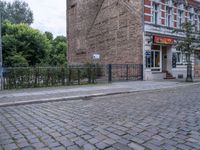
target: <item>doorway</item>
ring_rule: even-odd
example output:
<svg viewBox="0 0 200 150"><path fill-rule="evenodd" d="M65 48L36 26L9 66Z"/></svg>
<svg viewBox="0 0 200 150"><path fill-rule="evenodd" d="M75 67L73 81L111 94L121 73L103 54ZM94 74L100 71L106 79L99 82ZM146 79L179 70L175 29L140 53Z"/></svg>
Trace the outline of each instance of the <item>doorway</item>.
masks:
<svg viewBox="0 0 200 150"><path fill-rule="evenodd" d="M168 59L167 52L167 48L168 50L167 46L162 46L162 72L166 72L169 70L167 69L168 63L167 65L168 60L166 59Z"/></svg>
<svg viewBox="0 0 200 150"><path fill-rule="evenodd" d="M195 69L194 76L196 77L200 77L200 51L195 51L195 62L194 71Z"/></svg>

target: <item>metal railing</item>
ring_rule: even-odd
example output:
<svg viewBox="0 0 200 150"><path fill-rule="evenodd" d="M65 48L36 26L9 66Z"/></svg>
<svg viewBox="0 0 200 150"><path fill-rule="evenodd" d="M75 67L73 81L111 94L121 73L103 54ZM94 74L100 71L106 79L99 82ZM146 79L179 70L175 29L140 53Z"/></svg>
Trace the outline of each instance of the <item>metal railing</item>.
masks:
<svg viewBox="0 0 200 150"><path fill-rule="evenodd" d="M3 77L1 83L1 90L17 89L24 88L49 87L56 86L78 85L89 84L93 84L101 82L106 82L130 80L143 80L143 66L134 64L111 64L109 65L76 65L64 67L8 67L4 67L3 72Z"/></svg>
<svg viewBox="0 0 200 150"><path fill-rule="evenodd" d="M118 81L139 80L143 80L143 65L139 64L112 64L108 65L108 80L109 82L114 81Z"/></svg>

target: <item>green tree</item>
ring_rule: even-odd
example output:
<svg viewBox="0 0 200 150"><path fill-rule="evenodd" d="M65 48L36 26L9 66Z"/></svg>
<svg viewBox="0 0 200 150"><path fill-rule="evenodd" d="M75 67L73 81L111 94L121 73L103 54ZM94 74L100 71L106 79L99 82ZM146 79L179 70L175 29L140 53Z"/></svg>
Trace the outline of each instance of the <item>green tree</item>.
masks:
<svg viewBox="0 0 200 150"><path fill-rule="evenodd" d="M51 41L53 40L53 34L50 32L47 31L43 34L45 34L47 38Z"/></svg>
<svg viewBox="0 0 200 150"><path fill-rule="evenodd" d="M3 43L3 53L4 65L8 66L12 66L17 63L27 63L27 61L30 66L34 66L41 63L51 49L51 45L49 41L46 36L41 33L37 30L32 28L29 26L25 24L13 24L9 22L5 21L7 22L4 22L2 28L3 40L2 45ZM17 58L20 58L20 60L16 62Z"/></svg>
<svg viewBox="0 0 200 150"><path fill-rule="evenodd" d="M59 65L63 65L67 64L67 48L66 37L64 36L57 36L56 38L51 41L52 45L52 47L51 52L50 50L46 59L46 64L52 65L54 66Z"/></svg>
<svg viewBox="0 0 200 150"><path fill-rule="evenodd" d="M29 25L33 23L33 14L30 8L29 9L29 5L26 2L18 0L16 0L12 3L10 2L0 1L0 12L1 10L3 20L7 20L13 23L17 24L21 23L25 23Z"/></svg>
<svg viewBox="0 0 200 150"><path fill-rule="evenodd" d="M7 60L4 60L8 62L12 65L10 66L20 66L18 65L22 66L20 65L27 66L29 65L27 60L26 59L22 54L23 53L17 53L12 55L11 55L5 58Z"/></svg>
<svg viewBox="0 0 200 150"><path fill-rule="evenodd" d="M187 76L186 80L187 82L191 82L193 81L192 74L192 69L191 56L194 52L194 51L198 46L199 48L200 38L200 34L196 32L195 34L195 26L190 23L192 22L186 22L182 24L182 27L183 28L174 30L175 33L182 33L186 36L184 38L178 39L177 38L176 48L184 53L188 55L187 66Z"/></svg>

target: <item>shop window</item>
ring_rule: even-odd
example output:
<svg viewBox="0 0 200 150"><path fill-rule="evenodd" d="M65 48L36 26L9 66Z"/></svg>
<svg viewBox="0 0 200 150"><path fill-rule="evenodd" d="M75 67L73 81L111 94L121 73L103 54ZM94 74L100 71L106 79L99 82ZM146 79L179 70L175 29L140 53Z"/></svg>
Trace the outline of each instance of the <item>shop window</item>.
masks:
<svg viewBox="0 0 200 150"><path fill-rule="evenodd" d="M181 52L177 52L176 55L176 60L177 64L181 64L182 62L182 53Z"/></svg>
<svg viewBox="0 0 200 150"><path fill-rule="evenodd" d="M195 65L199 65L200 63L200 53L196 53L195 58Z"/></svg>
<svg viewBox="0 0 200 150"><path fill-rule="evenodd" d="M153 51L146 51L146 68L149 68L153 71L160 71L161 63L160 65L161 61L161 55L160 51L156 50L151 50Z"/></svg>
<svg viewBox="0 0 200 150"><path fill-rule="evenodd" d="M180 51L177 51L176 54L176 60L177 64L187 64L188 63L190 59L189 58L189 54L188 53L184 53Z"/></svg>

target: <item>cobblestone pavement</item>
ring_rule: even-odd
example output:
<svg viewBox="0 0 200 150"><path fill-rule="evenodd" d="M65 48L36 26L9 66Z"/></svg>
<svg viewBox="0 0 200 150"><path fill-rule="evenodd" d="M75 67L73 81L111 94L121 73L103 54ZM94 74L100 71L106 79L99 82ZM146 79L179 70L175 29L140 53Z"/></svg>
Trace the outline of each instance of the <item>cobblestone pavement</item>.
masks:
<svg viewBox="0 0 200 150"><path fill-rule="evenodd" d="M37 104L9 107L4 107L0 108L0 149L10 150L14 149L29 150L37 149L40 150L46 150L50 149L55 150L60 150L64 149L71 150L91 150L95 149L116 150L129 150L133 149L138 150L172 150L176 149L185 150L189 150L200 149L200 85L196 85L192 86L182 87L176 89L156 91L149 93L148 92L131 94L118 95L105 97L99 97L91 99L61 102Z"/></svg>

